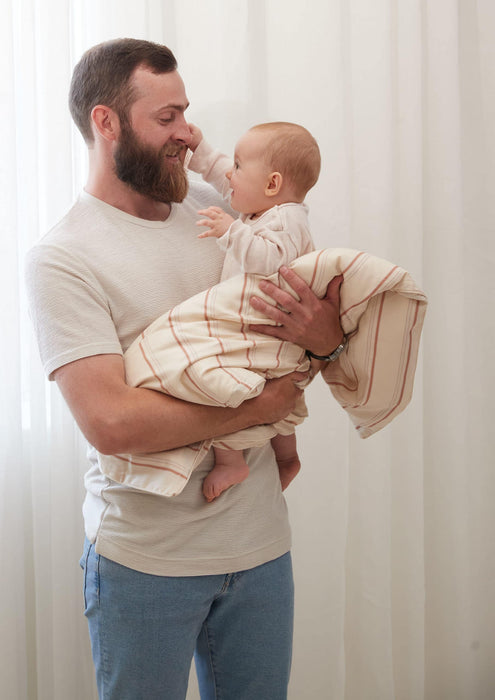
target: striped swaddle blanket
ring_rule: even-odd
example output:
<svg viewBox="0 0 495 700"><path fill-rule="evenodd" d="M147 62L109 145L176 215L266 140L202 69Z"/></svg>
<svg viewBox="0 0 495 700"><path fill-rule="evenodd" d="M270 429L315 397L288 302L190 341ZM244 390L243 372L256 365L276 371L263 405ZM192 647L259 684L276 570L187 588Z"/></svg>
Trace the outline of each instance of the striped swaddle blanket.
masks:
<svg viewBox="0 0 495 700"><path fill-rule="evenodd" d="M250 306L249 300L254 294L274 303L258 289L259 275L240 274L190 298L163 315L145 329L125 353L126 382L130 385L153 389L196 403L234 407L261 392L266 380L297 370L307 371L309 364L303 349L290 343L249 331L249 324L267 323L267 319ZM351 249L327 249L312 252L295 260L290 266L305 280L317 296L322 297L334 275L343 274L340 302L342 328L349 337L347 347L335 363L329 363L321 372L333 395L348 414L361 438L368 437L385 426L404 409L411 399L420 339L427 303L426 297L405 270L385 260ZM241 449L262 444L278 433L288 434L308 415L302 399L294 413L274 426L260 426L174 450L152 454L99 456L101 470L112 479L135 488L168 496L178 495L212 445ZM268 278L290 292L285 281L276 273Z"/></svg>

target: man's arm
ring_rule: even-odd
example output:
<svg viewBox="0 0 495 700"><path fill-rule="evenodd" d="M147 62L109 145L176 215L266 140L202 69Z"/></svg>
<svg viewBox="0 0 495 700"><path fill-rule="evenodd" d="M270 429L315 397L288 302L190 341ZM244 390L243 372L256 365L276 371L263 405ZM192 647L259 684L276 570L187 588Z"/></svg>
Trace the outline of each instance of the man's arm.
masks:
<svg viewBox="0 0 495 700"><path fill-rule="evenodd" d="M304 373L293 373L282 378L268 381L262 393L257 397L246 401L237 408L214 407L188 403L162 393L147 389L130 387L126 384L123 358L118 355L97 355L81 359L63 366L54 372L54 377L78 425L89 442L103 454L156 452L172 449L206 439L232 433L251 426L276 422L291 412L301 392L293 383L304 378Z"/></svg>
<svg viewBox="0 0 495 700"><path fill-rule="evenodd" d="M280 274L299 297L299 301L269 281L264 280L260 282L260 289L274 299L278 306L273 306L258 297L252 297L251 302L252 306L277 323L279 325L250 325L251 330L292 342L317 355L327 356L344 341L344 334L340 324L340 286L343 280L341 275L334 277L328 285L325 297L319 299L305 282L292 270L284 266L280 268Z"/></svg>

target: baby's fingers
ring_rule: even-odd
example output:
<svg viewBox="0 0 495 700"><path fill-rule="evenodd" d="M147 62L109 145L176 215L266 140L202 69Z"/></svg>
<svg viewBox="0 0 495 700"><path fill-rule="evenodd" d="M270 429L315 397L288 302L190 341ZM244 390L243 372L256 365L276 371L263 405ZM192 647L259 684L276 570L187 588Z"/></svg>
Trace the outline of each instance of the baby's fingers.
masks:
<svg viewBox="0 0 495 700"><path fill-rule="evenodd" d="M211 218L213 218L218 215L223 213L223 210L220 208L215 206L211 206L206 209L198 211L198 214L207 216Z"/></svg>

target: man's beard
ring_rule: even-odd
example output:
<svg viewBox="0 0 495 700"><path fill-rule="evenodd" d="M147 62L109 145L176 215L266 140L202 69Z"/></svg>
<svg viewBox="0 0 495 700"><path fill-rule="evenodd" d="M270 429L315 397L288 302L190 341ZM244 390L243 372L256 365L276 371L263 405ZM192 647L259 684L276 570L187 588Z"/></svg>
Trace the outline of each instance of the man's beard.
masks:
<svg viewBox="0 0 495 700"><path fill-rule="evenodd" d="M137 192L157 201L168 203L173 202L182 202L188 191L188 179L182 161L174 163L167 162L167 154L179 154L186 147L168 142L158 151L144 144L138 140L132 128L125 120L121 120L121 137L114 156L116 173L119 178Z"/></svg>

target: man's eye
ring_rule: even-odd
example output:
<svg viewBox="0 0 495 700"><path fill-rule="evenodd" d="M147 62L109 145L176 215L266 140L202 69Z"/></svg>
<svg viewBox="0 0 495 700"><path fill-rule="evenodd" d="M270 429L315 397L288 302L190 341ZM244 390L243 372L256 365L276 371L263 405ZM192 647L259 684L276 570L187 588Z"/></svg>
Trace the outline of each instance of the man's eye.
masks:
<svg viewBox="0 0 495 700"><path fill-rule="evenodd" d="M163 117L159 119L159 122L163 124L166 124L172 122L174 117L173 118L173 115L169 117Z"/></svg>

